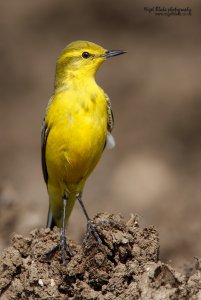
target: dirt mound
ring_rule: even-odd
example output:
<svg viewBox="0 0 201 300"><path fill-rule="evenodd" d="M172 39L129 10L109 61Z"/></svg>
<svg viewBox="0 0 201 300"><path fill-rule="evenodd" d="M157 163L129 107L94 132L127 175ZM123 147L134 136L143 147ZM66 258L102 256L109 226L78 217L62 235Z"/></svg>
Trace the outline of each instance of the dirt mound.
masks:
<svg viewBox="0 0 201 300"><path fill-rule="evenodd" d="M138 223L138 218L134 215L127 223L120 215L99 214L93 219L103 243L99 244L91 233L87 234L82 246L70 240L68 242L72 253L67 253L67 262L65 266L60 263L61 254L59 250L54 253L49 258L45 253L60 241L60 232L56 227L52 232L48 229L37 229L31 232L28 238L17 235L13 236L12 246L3 251L0 263L0 291L1 299L113 299L201 299L201 268L198 260L195 268L190 269L183 275L177 272L173 268L159 260L159 240L157 231L152 227L141 229Z"/></svg>

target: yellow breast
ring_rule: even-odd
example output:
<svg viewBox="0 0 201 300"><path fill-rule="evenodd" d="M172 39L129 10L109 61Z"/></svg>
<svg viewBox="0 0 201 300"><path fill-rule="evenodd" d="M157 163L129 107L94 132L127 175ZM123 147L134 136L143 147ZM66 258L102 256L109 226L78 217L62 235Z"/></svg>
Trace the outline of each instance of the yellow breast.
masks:
<svg viewBox="0 0 201 300"><path fill-rule="evenodd" d="M98 89L93 93L87 93L86 88L84 91L80 90L78 92L74 90L68 90L61 92L54 97L50 106L47 112L46 120L49 131L46 148L46 158L49 180L66 183L66 185L77 184L83 179L85 180L94 168L100 158L105 144L107 127L107 112L105 96L102 90Z"/></svg>

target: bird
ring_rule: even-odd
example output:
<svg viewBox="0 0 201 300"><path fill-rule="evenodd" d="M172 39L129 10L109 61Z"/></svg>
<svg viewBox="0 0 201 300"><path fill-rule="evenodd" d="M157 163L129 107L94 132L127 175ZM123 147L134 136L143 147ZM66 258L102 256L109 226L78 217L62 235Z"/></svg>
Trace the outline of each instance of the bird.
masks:
<svg viewBox="0 0 201 300"><path fill-rule="evenodd" d="M42 125L41 136L41 151L42 169L44 178L49 196L49 208L47 225L51 230L55 226L61 228L61 236L60 247L62 251L62 261L65 262L64 252L66 248L66 244L65 229L72 211L76 198L82 207L88 222L92 227L92 222L88 215L82 200L82 195L86 180L94 169L100 159L105 148L113 148L115 144L114 138L111 133L114 125L114 121L110 99L101 87L96 83L95 76L101 64L111 57L124 54L124 50L108 50L94 43L87 41L74 41L67 45L57 59L53 94L48 103ZM98 240L99 236L95 233Z"/></svg>

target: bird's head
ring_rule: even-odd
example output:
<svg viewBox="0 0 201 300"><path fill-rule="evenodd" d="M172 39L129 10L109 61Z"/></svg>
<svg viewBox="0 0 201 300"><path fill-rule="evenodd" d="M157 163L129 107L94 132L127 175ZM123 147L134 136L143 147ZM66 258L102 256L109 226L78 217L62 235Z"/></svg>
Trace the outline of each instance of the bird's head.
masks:
<svg viewBox="0 0 201 300"><path fill-rule="evenodd" d="M71 43L66 47L64 49L57 61L55 87L61 86L65 82L78 79L83 80L92 77L94 77L99 67L107 58L125 53L125 51L119 50L107 50L98 45L91 42L85 41L76 41Z"/></svg>

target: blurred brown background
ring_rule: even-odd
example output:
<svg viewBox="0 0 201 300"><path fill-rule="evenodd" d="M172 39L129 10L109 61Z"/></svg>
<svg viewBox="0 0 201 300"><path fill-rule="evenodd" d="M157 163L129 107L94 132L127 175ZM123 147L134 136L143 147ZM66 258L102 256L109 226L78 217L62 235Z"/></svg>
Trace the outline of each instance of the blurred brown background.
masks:
<svg viewBox="0 0 201 300"><path fill-rule="evenodd" d="M88 181L85 189L84 200L91 216L101 211L123 214L127 219L131 213L140 214L142 226L155 225L160 233L162 259L171 260L173 265L179 265L192 258L201 254L201 224L200 220L201 202L201 56L201 3L195 0L177 1L143 1L139 0L109 1L80 0L74 1L37 0L33 1L20 0L14 1L0 1L0 74L1 78L0 117L1 122L0 139L0 242L1 248L8 245L11 233L27 234L33 228L45 226L48 206L48 197L42 175L40 161L40 129L46 106L53 89L55 62L62 49L70 42L79 39L88 40L99 44L108 49L124 49L128 54L107 61L98 72L97 81L108 93L112 102L115 119L115 127L114 134L117 145L113 151L105 151L101 161L93 174ZM143 7L155 5L184 7L189 6L192 10L192 17L156 17L145 12ZM81 240L86 228L86 222L80 207L76 204L70 223L69 230L70 238Z"/></svg>

